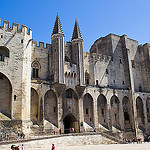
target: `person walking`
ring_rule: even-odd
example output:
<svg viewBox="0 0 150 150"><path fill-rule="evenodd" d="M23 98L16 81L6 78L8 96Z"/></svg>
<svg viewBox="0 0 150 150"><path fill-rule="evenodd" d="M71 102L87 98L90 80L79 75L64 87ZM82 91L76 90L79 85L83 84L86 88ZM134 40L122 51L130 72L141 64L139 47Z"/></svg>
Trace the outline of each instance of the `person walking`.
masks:
<svg viewBox="0 0 150 150"><path fill-rule="evenodd" d="M55 150L55 147L53 143L52 145L52 149L50 150Z"/></svg>

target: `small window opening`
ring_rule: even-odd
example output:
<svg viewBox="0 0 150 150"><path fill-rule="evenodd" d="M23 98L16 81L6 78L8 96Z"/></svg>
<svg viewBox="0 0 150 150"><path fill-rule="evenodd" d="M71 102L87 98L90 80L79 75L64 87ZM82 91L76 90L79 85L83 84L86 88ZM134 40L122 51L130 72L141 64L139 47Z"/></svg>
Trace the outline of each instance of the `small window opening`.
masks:
<svg viewBox="0 0 150 150"><path fill-rule="evenodd" d="M72 98L72 91L71 90L67 90L66 93L66 98Z"/></svg>
<svg viewBox="0 0 150 150"><path fill-rule="evenodd" d="M91 117L90 120L91 121L92 121Z"/></svg>
<svg viewBox="0 0 150 150"><path fill-rule="evenodd" d="M123 86L125 83L123 80L122 82Z"/></svg>
<svg viewBox="0 0 150 150"><path fill-rule="evenodd" d="M106 74L108 74L108 69L106 69Z"/></svg>
<svg viewBox="0 0 150 150"><path fill-rule="evenodd" d="M142 92L142 88L143 87L139 86L139 92Z"/></svg>
<svg viewBox="0 0 150 150"><path fill-rule="evenodd" d="M88 114L88 109L86 107L86 114Z"/></svg>
<svg viewBox="0 0 150 150"><path fill-rule="evenodd" d="M3 35L1 35L1 38L3 38Z"/></svg>
<svg viewBox="0 0 150 150"><path fill-rule="evenodd" d="M117 120L116 115L115 113L115 120Z"/></svg>
<svg viewBox="0 0 150 150"><path fill-rule="evenodd" d="M55 114L56 112L56 107L53 108L54 112Z"/></svg>
<svg viewBox="0 0 150 150"><path fill-rule="evenodd" d="M122 64L122 60L120 58L120 64Z"/></svg>
<svg viewBox="0 0 150 150"><path fill-rule="evenodd" d="M101 109L102 115L104 115L104 109Z"/></svg>
<svg viewBox="0 0 150 150"><path fill-rule="evenodd" d="M105 120L104 118L104 122L105 124Z"/></svg>
<svg viewBox="0 0 150 150"><path fill-rule="evenodd" d="M98 87L98 80L96 80L96 84Z"/></svg>
<svg viewBox="0 0 150 150"><path fill-rule="evenodd" d="M149 108L147 108L147 112L149 115Z"/></svg>
<svg viewBox="0 0 150 150"><path fill-rule="evenodd" d="M115 83L115 80L113 80L113 83Z"/></svg>
<svg viewBox="0 0 150 150"><path fill-rule="evenodd" d="M14 95L14 101L18 98L16 97L18 96Z"/></svg>
<svg viewBox="0 0 150 150"><path fill-rule="evenodd" d="M113 55L111 58L111 61L113 61Z"/></svg>
<svg viewBox="0 0 150 150"><path fill-rule="evenodd" d="M21 43L23 43L23 39L21 39Z"/></svg>

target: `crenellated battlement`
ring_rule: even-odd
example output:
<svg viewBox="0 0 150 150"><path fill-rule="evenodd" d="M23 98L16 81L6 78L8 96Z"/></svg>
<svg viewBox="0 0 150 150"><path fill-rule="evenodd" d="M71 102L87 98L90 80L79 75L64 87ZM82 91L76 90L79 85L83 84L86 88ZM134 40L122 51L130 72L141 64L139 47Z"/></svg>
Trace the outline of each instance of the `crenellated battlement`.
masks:
<svg viewBox="0 0 150 150"><path fill-rule="evenodd" d="M88 52L84 52L84 58L91 56L90 55L90 53Z"/></svg>
<svg viewBox="0 0 150 150"><path fill-rule="evenodd" d="M41 48L41 50L48 50L49 51L50 50L52 45L47 43L46 42L46 46L45 48L45 43L43 42L39 42L39 44L37 44L37 41L33 41L32 44L34 47L35 48Z"/></svg>
<svg viewBox="0 0 150 150"><path fill-rule="evenodd" d="M97 61L109 62L111 60L111 56L100 54L92 53L93 60L96 62Z"/></svg>
<svg viewBox="0 0 150 150"><path fill-rule="evenodd" d="M32 29L27 27L26 25L21 25L21 29L19 29L19 24L17 23L13 23L11 28L10 26L10 22L5 20L3 22L3 26L0 26L0 29L2 29L6 31L11 32L22 33L27 34L31 36L32 36Z"/></svg>

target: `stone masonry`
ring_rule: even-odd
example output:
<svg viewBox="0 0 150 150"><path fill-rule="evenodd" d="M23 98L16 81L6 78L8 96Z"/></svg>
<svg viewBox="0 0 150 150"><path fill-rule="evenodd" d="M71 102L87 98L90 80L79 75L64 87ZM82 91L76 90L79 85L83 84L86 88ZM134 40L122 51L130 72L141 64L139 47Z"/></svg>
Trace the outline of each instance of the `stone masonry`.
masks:
<svg viewBox="0 0 150 150"><path fill-rule="evenodd" d="M129 38L125 35L119 36L114 34L110 34L105 37L98 38L91 47L89 52L84 53L83 46L83 41L77 20L76 19L71 41L64 43L64 35L58 14L57 15L53 31L51 36L52 40L51 44L45 44L41 42L37 46L37 42L32 39L32 30L27 28L24 24L19 30L19 24L15 23L10 27L10 21L4 21L2 26L0 26L0 119L0 130L3 132L8 132L14 136L18 131L23 132L28 136L43 133L47 133L57 131L60 127L63 133L69 133L71 127L77 132L91 131L95 128L102 132L108 131L114 133L118 133L125 137L139 137L143 138L150 133L150 44L139 45L138 42Z"/></svg>

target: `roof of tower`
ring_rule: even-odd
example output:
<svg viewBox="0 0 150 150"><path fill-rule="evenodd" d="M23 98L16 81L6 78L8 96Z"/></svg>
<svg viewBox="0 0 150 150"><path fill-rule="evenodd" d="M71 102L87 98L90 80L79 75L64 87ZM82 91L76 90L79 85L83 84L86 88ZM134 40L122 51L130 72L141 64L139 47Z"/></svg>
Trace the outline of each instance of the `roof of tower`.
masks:
<svg viewBox="0 0 150 150"><path fill-rule="evenodd" d="M79 27L78 22L77 24L77 19L76 19L73 32L72 39L72 40L75 39L79 38L82 39L81 33Z"/></svg>
<svg viewBox="0 0 150 150"><path fill-rule="evenodd" d="M61 24L58 13L57 14L57 15L55 23L53 30L52 36L54 34L59 34L57 33L62 34L63 34L63 32Z"/></svg>

